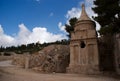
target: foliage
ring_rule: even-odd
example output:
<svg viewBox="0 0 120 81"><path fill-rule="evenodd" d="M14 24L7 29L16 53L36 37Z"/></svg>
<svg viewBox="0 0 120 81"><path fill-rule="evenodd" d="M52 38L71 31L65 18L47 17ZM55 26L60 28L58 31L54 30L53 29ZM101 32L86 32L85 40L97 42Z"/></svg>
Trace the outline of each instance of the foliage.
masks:
<svg viewBox="0 0 120 81"><path fill-rule="evenodd" d="M26 52L33 53L39 51L45 47L49 45L56 44L68 45L69 44L69 40L63 39L64 40L53 42L40 44L39 42L35 43L32 43L25 45L24 44L19 46L14 47L16 46L6 47L6 48L1 46L0 51L1 52L14 52L18 54L22 54Z"/></svg>
<svg viewBox="0 0 120 81"><path fill-rule="evenodd" d="M71 32L74 31L74 27L76 22L77 22L77 18L72 18L69 20L69 24L65 24L65 29L67 33L68 31L68 35L67 35L70 39L71 37Z"/></svg>
<svg viewBox="0 0 120 81"><path fill-rule="evenodd" d="M94 3L95 7L91 9L93 9L93 11L99 16L93 17L101 26L101 27L100 31L99 31L101 35L111 34L112 35L116 33L119 33L120 31L120 5L119 0L95 0Z"/></svg>

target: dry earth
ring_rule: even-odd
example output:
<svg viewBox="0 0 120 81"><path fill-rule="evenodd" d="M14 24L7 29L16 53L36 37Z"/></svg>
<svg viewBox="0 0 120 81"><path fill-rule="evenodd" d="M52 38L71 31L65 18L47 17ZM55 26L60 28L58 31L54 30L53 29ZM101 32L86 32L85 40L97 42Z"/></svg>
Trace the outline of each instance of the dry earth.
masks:
<svg viewBox="0 0 120 81"><path fill-rule="evenodd" d="M70 74L61 74L57 73L45 74L38 73L31 70L25 69L19 68L21 67L12 66L10 63L10 61L2 61L4 62L0 62L0 81L120 81L120 79L110 77L97 75L91 75L87 76L89 75L85 76L87 75Z"/></svg>

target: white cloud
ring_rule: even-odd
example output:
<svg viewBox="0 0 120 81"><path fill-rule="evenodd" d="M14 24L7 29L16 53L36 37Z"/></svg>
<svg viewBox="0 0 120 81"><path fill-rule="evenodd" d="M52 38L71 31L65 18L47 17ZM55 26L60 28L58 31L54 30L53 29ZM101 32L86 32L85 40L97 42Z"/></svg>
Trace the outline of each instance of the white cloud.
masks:
<svg viewBox="0 0 120 81"><path fill-rule="evenodd" d="M94 13L91 8L94 7L93 2L95 0L84 0L86 1L82 2L79 3L80 7L74 7L70 9L72 10L68 10L66 16L65 16L67 20L66 23L69 24L69 19L73 18L74 17L79 18L81 14L81 6L84 2L86 7L87 8L85 8L87 13L89 17L90 17L93 21L92 16L96 16L98 15ZM99 30L100 29L100 25L96 22L96 30ZM61 27L63 26L59 27L59 28L63 28ZM65 31L64 29L63 31Z"/></svg>
<svg viewBox="0 0 120 81"><path fill-rule="evenodd" d="M73 7L70 11L69 9L67 13L65 16L67 19L66 24L69 24L69 20L74 17L79 18L81 12L82 11L78 8ZM64 32L66 33L65 27L66 26L61 23L63 22L59 22L58 25L59 29Z"/></svg>
<svg viewBox="0 0 120 81"><path fill-rule="evenodd" d="M28 36L29 36L30 32L31 33L24 24L19 24L21 25L18 25L20 30L18 34L18 35L20 38L24 38Z"/></svg>
<svg viewBox="0 0 120 81"><path fill-rule="evenodd" d="M60 23L59 21L58 26L60 30L61 31L62 31L66 33L65 28L65 27L62 23L61 21Z"/></svg>
<svg viewBox="0 0 120 81"><path fill-rule="evenodd" d="M64 35L60 34L55 34L48 32L46 28L44 27L35 27L32 31L31 35L29 37L29 43L34 42L40 41L41 43L48 42L53 42L59 40L65 39L66 37Z"/></svg>
<svg viewBox="0 0 120 81"><path fill-rule="evenodd" d="M0 26L0 46L7 46L12 45L12 43L14 40L15 39L11 36L5 34L3 29L1 25Z"/></svg>
<svg viewBox="0 0 120 81"><path fill-rule="evenodd" d="M2 26L0 24L0 34L1 36L4 32Z"/></svg>
<svg viewBox="0 0 120 81"><path fill-rule="evenodd" d="M40 43L49 42L53 42L59 40L66 39L67 37L65 35L61 34L54 34L50 32L48 32L47 28L43 27L35 27L31 30L33 31L28 30L26 26L24 24L20 24L19 27L20 30L19 31L16 36L12 37L13 36L7 35L5 34L3 29L1 25L0 26L0 46L10 46L14 45L14 46L23 44L34 43L39 41Z"/></svg>
<svg viewBox="0 0 120 81"><path fill-rule="evenodd" d="M31 33L24 24L20 24L19 26L18 24L19 29L20 29L18 33L15 37L15 44L17 45L29 43L27 42L29 39L28 40L29 36Z"/></svg>
<svg viewBox="0 0 120 81"><path fill-rule="evenodd" d="M73 7L70 11L69 9L66 15L66 18L69 19L74 18L72 17L77 17L78 18L80 16L81 10L82 9L78 8Z"/></svg>

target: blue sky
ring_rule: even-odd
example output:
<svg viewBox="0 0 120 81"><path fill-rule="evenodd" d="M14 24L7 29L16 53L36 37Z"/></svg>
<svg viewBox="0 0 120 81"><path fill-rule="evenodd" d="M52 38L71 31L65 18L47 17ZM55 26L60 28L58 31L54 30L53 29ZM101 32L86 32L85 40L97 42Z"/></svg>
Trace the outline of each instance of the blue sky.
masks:
<svg viewBox="0 0 120 81"><path fill-rule="evenodd" d="M77 19L80 15L81 9L80 5L83 3L85 3L88 14L88 15L92 16L95 15L91 10L92 5L93 7L93 0L0 0L0 11L1 9L0 16L0 40L1 46L9 46L13 45L26 44L35 42L40 41L41 43L46 42L50 42L67 38L66 35L64 28L64 24L69 22L68 21L68 20L73 17L77 17ZM42 38L41 36L42 34Z"/></svg>
<svg viewBox="0 0 120 81"><path fill-rule="evenodd" d="M66 20L65 15L67 12L67 10L69 10L73 7L79 6L79 4L78 3L82 0L0 0L0 11L1 9L0 18L0 23L4 28L4 30L6 33L11 35L19 31L18 24L24 23L28 28L28 29L32 30L33 27L38 26L42 26L47 27L50 32L54 32L55 33L59 32L58 25L57 25L59 21L63 21L64 24Z"/></svg>

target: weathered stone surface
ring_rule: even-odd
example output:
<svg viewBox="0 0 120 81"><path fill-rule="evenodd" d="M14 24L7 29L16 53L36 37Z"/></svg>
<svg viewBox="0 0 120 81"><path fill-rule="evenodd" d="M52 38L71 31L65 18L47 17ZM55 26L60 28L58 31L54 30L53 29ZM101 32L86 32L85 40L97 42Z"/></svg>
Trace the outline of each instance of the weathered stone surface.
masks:
<svg viewBox="0 0 120 81"><path fill-rule="evenodd" d="M27 54L19 55L14 55L13 58L13 62L12 62L13 64L21 66L27 68L31 68L37 71L44 72L66 72L66 67L68 67L69 61L69 46L67 45L51 45L47 47L46 47L42 50L36 53L31 55Z"/></svg>
<svg viewBox="0 0 120 81"><path fill-rule="evenodd" d="M114 50L115 62L115 68L117 73L120 74L120 33L114 36L114 44L115 42Z"/></svg>
<svg viewBox="0 0 120 81"><path fill-rule="evenodd" d="M66 67L68 66L69 62L69 46L65 45L53 45L46 47L42 50L43 54L44 52L46 56L44 62L41 67L42 68L44 72L66 72Z"/></svg>
<svg viewBox="0 0 120 81"><path fill-rule="evenodd" d="M74 32L71 32L70 48L70 64L68 68L67 69L68 72L73 73L77 73L92 74L96 74L99 70L99 65L98 52L97 37L95 27L95 22L92 21L88 16L85 10L85 8L83 4L82 7L82 12L80 17L76 23L74 28Z"/></svg>
<svg viewBox="0 0 120 81"><path fill-rule="evenodd" d="M25 55L21 55L15 54L13 55L12 64L19 66L25 67Z"/></svg>

